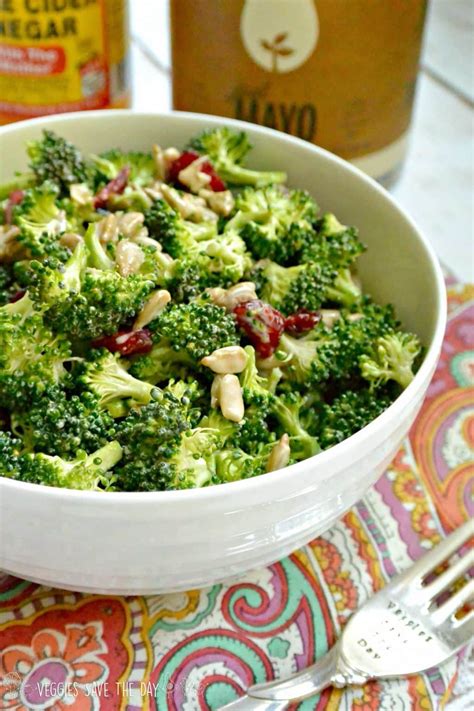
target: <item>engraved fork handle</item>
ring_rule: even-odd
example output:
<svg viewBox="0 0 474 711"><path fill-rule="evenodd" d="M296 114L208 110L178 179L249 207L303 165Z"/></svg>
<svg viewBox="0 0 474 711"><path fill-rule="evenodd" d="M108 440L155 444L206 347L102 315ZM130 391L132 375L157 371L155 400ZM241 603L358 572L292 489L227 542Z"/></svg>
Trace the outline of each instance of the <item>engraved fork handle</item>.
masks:
<svg viewBox="0 0 474 711"><path fill-rule="evenodd" d="M283 681L276 681L256 685L249 688L246 696L225 707L232 711L284 711L287 707L288 702L300 700L317 693L330 686L341 688L350 685L360 685L365 684L369 677L361 674L350 668L341 656L339 643L336 643L326 654L310 667L297 673Z"/></svg>
<svg viewBox="0 0 474 711"><path fill-rule="evenodd" d="M250 687L247 691L248 697L276 701L291 701L301 699L319 692L332 685L341 688L353 684L357 685L366 683L368 677L357 672L347 665L340 652L340 644L336 643L324 656L311 666L295 674L284 681L275 681Z"/></svg>

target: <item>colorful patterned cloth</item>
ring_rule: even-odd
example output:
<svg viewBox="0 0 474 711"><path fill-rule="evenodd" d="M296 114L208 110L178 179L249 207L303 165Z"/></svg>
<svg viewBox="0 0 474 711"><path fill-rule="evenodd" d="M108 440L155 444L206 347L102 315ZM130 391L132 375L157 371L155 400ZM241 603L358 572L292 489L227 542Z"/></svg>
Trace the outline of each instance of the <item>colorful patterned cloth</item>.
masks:
<svg viewBox="0 0 474 711"><path fill-rule="evenodd" d="M0 709L15 711L50 709L54 711L128 710L189 711L215 709L239 696L248 685L302 669L324 654L354 610L391 578L474 512L468 510L473 481L472 456L474 433L473 351L469 352L474 306L472 289L448 282L450 317L441 360L420 415L389 470L356 507L324 535L277 564L247 574L234 583L179 594L128 598L87 595L50 589L7 576L0 577ZM299 711L344 709L413 711L439 709L450 695L459 662L456 658L442 667L409 679L369 683L362 689L344 691L330 690L297 706Z"/></svg>

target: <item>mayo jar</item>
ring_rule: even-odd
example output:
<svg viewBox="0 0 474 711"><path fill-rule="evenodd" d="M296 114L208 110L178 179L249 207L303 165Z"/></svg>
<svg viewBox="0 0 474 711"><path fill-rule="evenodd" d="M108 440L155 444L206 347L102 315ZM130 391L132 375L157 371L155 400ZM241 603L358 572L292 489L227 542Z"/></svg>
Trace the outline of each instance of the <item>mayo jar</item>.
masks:
<svg viewBox="0 0 474 711"><path fill-rule="evenodd" d="M210 113L237 118L278 129L319 145L349 160L374 177L386 183L393 180L406 154L427 0L224 0L171 0L173 85L173 103L175 109Z"/></svg>

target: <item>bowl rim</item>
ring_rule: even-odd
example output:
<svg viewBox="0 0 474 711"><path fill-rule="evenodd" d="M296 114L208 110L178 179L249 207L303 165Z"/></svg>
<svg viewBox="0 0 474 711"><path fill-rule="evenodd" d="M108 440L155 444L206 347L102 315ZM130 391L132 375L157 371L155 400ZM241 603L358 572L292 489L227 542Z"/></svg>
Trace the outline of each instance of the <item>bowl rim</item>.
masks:
<svg viewBox="0 0 474 711"><path fill-rule="evenodd" d="M447 317L447 300L445 282L439 262L433 248L415 221L380 184L347 161L327 150L298 138L271 128L235 119L193 112L176 111L160 112L146 112L130 109L96 110L98 111L73 112L44 116L17 122L0 127L0 137L13 133L22 128L85 120L91 121L116 117L157 120L175 118L179 121L197 120L218 126L223 124L262 136L271 135L291 145L296 145L314 154L322 156L368 185L377 193L378 197L403 217L416 235L430 262L435 278L437 306L435 327L430 345L427 349L423 361L412 382L385 411L358 432L334 446L311 457L271 473L271 477L265 474L247 479L194 489L148 492L114 492L84 491L16 481L0 475L0 486L8 490L52 497L58 500L71 499L116 504L163 503L177 503L181 501L215 501L224 497L230 502L232 494L256 493L267 487L280 484L288 477L295 478L312 464L322 468L333 460L343 459L355 447L361 447L375 435L386 428L390 421L397 420L412 400L416 392L431 375L440 353L445 332Z"/></svg>

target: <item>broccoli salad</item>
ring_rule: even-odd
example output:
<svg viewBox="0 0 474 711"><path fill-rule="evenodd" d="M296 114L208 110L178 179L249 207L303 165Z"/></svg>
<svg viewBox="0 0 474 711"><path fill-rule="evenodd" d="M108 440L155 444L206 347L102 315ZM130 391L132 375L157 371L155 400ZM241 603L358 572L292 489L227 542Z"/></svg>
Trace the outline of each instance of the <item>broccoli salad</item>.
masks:
<svg viewBox="0 0 474 711"><path fill-rule="evenodd" d="M208 486L269 473L305 459L344 440L378 417L411 381L422 354L419 338L402 330L391 305L379 305L363 292L355 267L365 248L355 227L342 225L334 214L322 214L310 193L285 187L286 173L253 171L243 165L250 146L246 134L219 127L196 136L184 149L154 145L149 153L114 150L87 156L65 139L49 131L28 145L29 170L0 187L0 475L19 481L84 490L148 492Z"/></svg>

